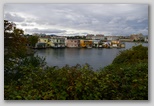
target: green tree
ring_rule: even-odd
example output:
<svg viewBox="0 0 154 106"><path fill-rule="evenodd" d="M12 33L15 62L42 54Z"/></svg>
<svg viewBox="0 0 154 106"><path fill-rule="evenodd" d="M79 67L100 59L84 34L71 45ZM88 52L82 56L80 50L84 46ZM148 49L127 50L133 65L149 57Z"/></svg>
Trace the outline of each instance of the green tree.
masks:
<svg viewBox="0 0 154 106"><path fill-rule="evenodd" d="M31 84L27 84L26 85L27 81L31 83L30 78L34 76L32 75L36 75L35 72L38 73L39 70L41 75L42 69L45 65L44 59L40 58L41 57L30 55L32 56L27 55L28 51L26 44L27 44L27 40L26 37L23 36L24 32L22 29L20 29L16 28L15 24L6 20L4 20L4 93L5 99L8 98L18 99L21 97L18 91L20 90L16 88L18 88L24 85L25 85L26 89L30 86L31 86ZM25 88L24 90L24 94L26 92ZM26 84L24 81L24 80L26 80ZM30 79L26 79L27 78L28 78ZM14 94L16 95L13 95Z"/></svg>
<svg viewBox="0 0 154 106"><path fill-rule="evenodd" d="M35 47L35 46L38 41L38 36L28 36L27 40L31 47Z"/></svg>
<svg viewBox="0 0 154 106"><path fill-rule="evenodd" d="M4 29L5 27L4 32L4 51L5 49L4 53L4 57L8 59L9 58L18 58L23 57L25 56L27 52L27 48L26 45L27 41L25 37L21 36L25 33L24 32L22 29L19 29L13 26L14 25L10 22L5 20L4 23Z"/></svg>
<svg viewBox="0 0 154 106"><path fill-rule="evenodd" d="M19 63L25 56L26 58L27 53L27 49L26 44L27 43L26 38L22 36L24 32L22 29L20 29L16 28L14 24L13 23L6 20L4 20L4 78L5 82L10 79L10 78L15 71L16 71L16 67L20 66L19 65Z"/></svg>

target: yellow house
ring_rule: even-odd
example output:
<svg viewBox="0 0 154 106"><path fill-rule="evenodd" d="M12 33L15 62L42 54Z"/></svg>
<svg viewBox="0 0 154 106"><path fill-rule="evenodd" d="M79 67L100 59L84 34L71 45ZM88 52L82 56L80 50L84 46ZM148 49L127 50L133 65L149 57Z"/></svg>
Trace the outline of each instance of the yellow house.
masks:
<svg viewBox="0 0 154 106"><path fill-rule="evenodd" d="M119 47L120 43L119 41L111 41L111 46L114 47Z"/></svg>
<svg viewBox="0 0 154 106"><path fill-rule="evenodd" d="M93 43L92 40L80 40L80 47L85 48L91 48Z"/></svg>
<svg viewBox="0 0 154 106"><path fill-rule="evenodd" d="M46 43L47 45L47 47L51 47L51 42L50 38L41 37L38 39L38 43Z"/></svg>

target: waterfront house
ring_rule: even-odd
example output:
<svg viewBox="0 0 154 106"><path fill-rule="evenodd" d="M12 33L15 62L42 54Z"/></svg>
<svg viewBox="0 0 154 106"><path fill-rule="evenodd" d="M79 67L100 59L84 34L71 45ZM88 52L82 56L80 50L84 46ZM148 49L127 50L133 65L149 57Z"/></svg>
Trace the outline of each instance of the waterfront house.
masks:
<svg viewBox="0 0 154 106"><path fill-rule="evenodd" d="M48 37L40 37L39 36L38 41L35 46L35 48L44 48L51 47L51 45L50 38Z"/></svg>
<svg viewBox="0 0 154 106"><path fill-rule="evenodd" d="M80 47L80 40L78 39L67 39L66 42L66 47L72 48L73 47L77 47L75 48Z"/></svg>
<svg viewBox="0 0 154 106"><path fill-rule="evenodd" d="M92 48L93 43L92 40L80 40L80 47L85 48Z"/></svg>
<svg viewBox="0 0 154 106"><path fill-rule="evenodd" d="M64 48L65 46L65 38L63 37L54 37L50 39L51 41L51 47L54 48Z"/></svg>
<svg viewBox="0 0 154 106"><path fill-rule="evenodd" d="M107 41L103 42L102 46L103 44L103 48L110 48L111 46L111 42L110 41Z"/></svg>
<svg viewBox="0 0 154 106"><path fill-rule="evenodd" d="M93 40L93 47L97 47L95 48L99 47L99 44L100 40Z"/></svg>
<svg viewBox="0 0 154 106"><path fill-rule="evenodd" d="M63 38L65 39L65 48L67 44L67 37Z"/></svg>
<svg viewBox="0 0 154 106"><path fill-rule="evenodd" d="M98 40L93 40L93 47L100 48L102 48L104 43L104 40L102 40L96 39Z"/></svg>
<svg viewBox="0 0 154 106"><path fill-rule="evenodd" d="M46 47L51 47L51 42L50 37L42 37L38 38L38 43L46 43Z"/></svg>
<svg viewBox="0 0 154 106"><path fill-rule="evenodd" d="M111 47L120 48L124 48L125 46L126 45L118 40L113 40L115 41L111 41Z"/></svg>
<svg viewBox="0 0 154 106"><path fill-rule="evenodd" d="M112 41L111 42L111 47L119 47L120 46L120 42L118 40L114 40Z"/></svg>

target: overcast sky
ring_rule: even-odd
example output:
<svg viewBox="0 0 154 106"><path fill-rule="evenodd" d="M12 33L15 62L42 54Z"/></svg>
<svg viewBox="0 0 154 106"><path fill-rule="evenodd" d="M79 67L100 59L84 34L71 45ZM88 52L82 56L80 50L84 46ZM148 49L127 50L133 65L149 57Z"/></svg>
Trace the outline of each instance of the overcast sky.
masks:
<svg viewBox="0 0 154 106"><path fill-rule="evenodd" d="M11 21L15 23L16 23L17 27L23 29L25 33L25 34L40 33L50 34L63 35L71 35L69 36L76 35L96 34L113 35L128 35L136 33L141 33L145 35L148 35L148 5L144 4L5 4L4 7L4 19Z"/></svg>

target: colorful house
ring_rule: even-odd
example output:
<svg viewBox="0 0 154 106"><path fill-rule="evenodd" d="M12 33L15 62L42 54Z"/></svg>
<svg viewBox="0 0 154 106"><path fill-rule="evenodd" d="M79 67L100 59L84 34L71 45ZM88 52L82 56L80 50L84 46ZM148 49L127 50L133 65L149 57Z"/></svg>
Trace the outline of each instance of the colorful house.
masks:
<svg viewBox="0 0 154 106"><path fill-rule="evenodd" d="M114 47L119 47L120 45L120 41L116 40L112 40L114 41L111 41L111 46Z"/></svg>
<svg viewBox="0 0 154 106"><path fill-rule="evenodd" d="M103 48L110 48L111 46L111 42L109 41L105 41L107 42L103 42Z"/></svg>
<svg viewBox="0 0 154 106"><path fill-rule="evenodd" d="M46 43L46 47L51 47L51 41L49 37L42 37L38 38L38 43Z"/></svg>
<svg viewBox="0 0 154 106"><path fill-rule="evenodd" d="M75 48L80 47L80 40L78 39L67 39L66 44L66 46L70 48L75 47Z"/></svg>
<svg viewBox="0 0 154 106"><path fill-rule="evenodd" d="M93 43L92 40L80 40L80 47L85 48L92 48Z"/></svg>

